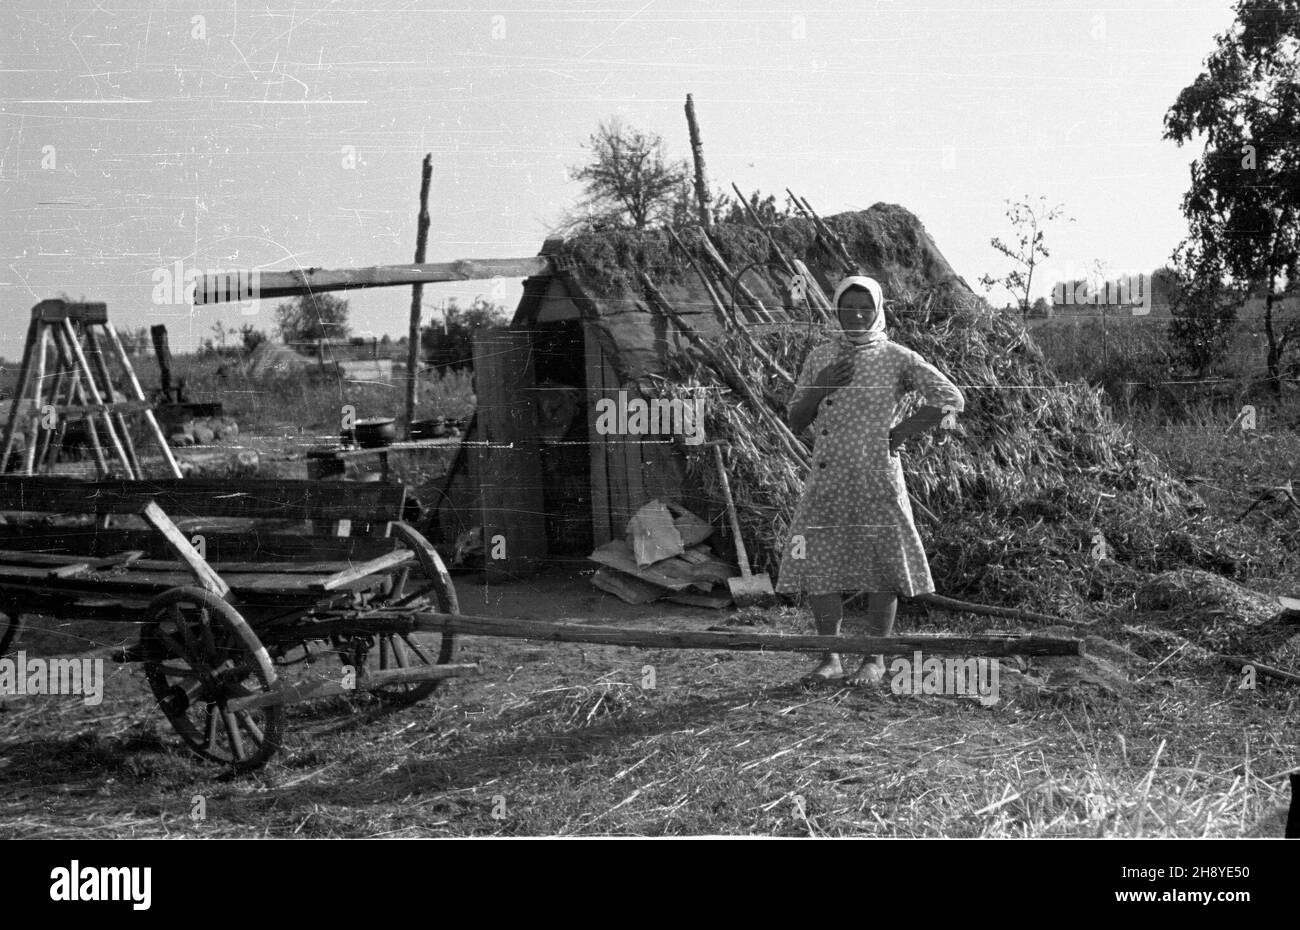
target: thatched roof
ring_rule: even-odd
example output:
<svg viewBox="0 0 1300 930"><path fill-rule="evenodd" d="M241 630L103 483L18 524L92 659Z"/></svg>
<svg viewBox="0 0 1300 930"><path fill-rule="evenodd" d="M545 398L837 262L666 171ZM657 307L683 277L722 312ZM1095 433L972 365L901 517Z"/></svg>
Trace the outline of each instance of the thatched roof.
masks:
<svg viewBox="0 0 1300 930"><path fill-rule="evenodd" d="M669 357L690 345L658 314L651 312L638 282L638 274L644 271L691 326L707 338L717 338L723 330L703 283L664 230L626 231L584 234L553 245L551 252L567 270L560 276L566 290L605 339L622 377L636 382L648 375L667 375ZM947 261L917 218L900 205L878 204L867 210L827 217L826 224L838 233L862 268L882 282L889 298L901 293L922 292L962 301L974 301L978 298ZM751 226L716 225L712 234L729 266L741 274L743 284L779 316L790 319L785 283L762 233ZM811 222L795 217L772 231L786 252L804 260L828 294L841 273L835 259L819 245ZM525 295L514 318L515 325L529 325L552 282L550 275L525 282ZM690 246L697 244L693 234L682 234Z"/></svg>

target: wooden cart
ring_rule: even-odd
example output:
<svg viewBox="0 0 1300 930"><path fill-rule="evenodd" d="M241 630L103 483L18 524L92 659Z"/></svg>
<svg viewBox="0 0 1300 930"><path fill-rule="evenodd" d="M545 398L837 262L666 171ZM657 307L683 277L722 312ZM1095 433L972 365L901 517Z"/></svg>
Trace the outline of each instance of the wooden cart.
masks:
<svg viewBox="0 0 1300 930"><path fill-rule="evenodd" d="M458 634L643 647L911 654L913 650L952 655L1081 655L1081 640L1011 635L967 637L836 637L738 632L648 630L461 615L450 576L430 543L402 520L406 489L394 484L271 480L81 481L62 477L0 477L0 604L0 656L10 647L24 615L136 622L141 628L139 640L120 659L140 662L158 706L191 751L241 773L263 766L282 745L285 705L364 690L392 703L415 703L432 693L445 679L477 673L477 665L452 663ZM315 646L339 660L333 674L288 681L276 672Z"/></svg>
<svg viewBox="0 0 1300 930"><path fill-rule="evenodd" d="M394 484L266 480L81 481L69 478L0 476L0 509L9 516L0 534L0 655L14 639L24 615L141 623L139 642L119 656L122 661L141 661L158 706L189 747L203 757L243 771L262 766L281 746L284 704L352 691L371 691L386 702L411 703L426 697L447 677L475 672L474 666L450 666L454 635L419 642L378 608L435 608L455 615L455 593L442 562L425 538L402 520L406 489ZM276 669L313 644L322 644L346 669L288 686Z"/></svg>

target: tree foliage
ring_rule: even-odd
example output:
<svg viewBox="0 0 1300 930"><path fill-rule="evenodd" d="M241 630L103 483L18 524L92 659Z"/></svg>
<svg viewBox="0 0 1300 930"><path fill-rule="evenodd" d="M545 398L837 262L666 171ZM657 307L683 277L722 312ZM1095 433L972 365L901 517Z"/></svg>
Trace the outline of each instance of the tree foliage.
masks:
<svg viewBox="0 0 1300 930"><path fill-rule="evenodd" d="M421 348L427 362L441 373L470 366L473 359L473 336L476 330L489 326L502 325L509 320L505 309L479 295L469 307L461 308L455 298L448 299L442 320L432 320L421 329Z"/></svg>
<svg viewBox="0 0 1300 930"><path fill-rule="evenodd" d="M1191 166L1191 185L1182 202L1190 235L1178 254L1179 270L1192 292L1211 300L1203 310L1185 307L1191 333L1217 324L1225 296L1240 296L1255 286L1265 288L1266 369L1275 389L1279 389L1281 356L1300 328L1293 319L1279 332L1274 320L1275 298L1283 281L1295 282L1300 258L1300 2L1296 0L1237 0L1233 25L1215 39L1216 47L1193 83L1182 90L1165 118L1165 136L1181 146L1200 136L1204 141L1203 151ZM1198 313L1206 319L1191 324Z"/></svg>
<svg viewBox="0 0 1300 930"><path fill-rule="evenodd" d="M575 210L565 221L567 227L597 229L629 227L639 229L680 218L681 204L691 202L682 198L689 188L689 176L685 162L667 157L662 137L626 126L616 117L601 123L586 145L590 153L588 163L570 168L573 178L584 183L584 193Z"/></svg>
<svg viewBox="0 0 1300 930"><path fill-rule="evenodd" d="M348 323L349 302L328 293L303 294L278 305L275 310L278 328L284 342L288 344L311 342L321 339L342 339L351 335Z"/></svg>

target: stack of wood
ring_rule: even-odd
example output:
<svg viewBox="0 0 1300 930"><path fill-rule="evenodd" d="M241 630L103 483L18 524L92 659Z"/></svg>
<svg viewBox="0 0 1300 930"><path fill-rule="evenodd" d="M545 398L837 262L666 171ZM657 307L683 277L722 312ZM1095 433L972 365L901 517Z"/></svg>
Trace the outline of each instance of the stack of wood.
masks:
<svg viewBox="0 0 1300 930"><path fill-rule="evenodd" d="M676 504L654 500L643 506L629 522L625 539L613 540L597 548L589 558L601 566L592 578L593 585L631 604L643 604L661 600L692 606L720 609L732 604L726 580L739 574L735 567L717 558L705 543L713 531L709 523Z"/></svg>

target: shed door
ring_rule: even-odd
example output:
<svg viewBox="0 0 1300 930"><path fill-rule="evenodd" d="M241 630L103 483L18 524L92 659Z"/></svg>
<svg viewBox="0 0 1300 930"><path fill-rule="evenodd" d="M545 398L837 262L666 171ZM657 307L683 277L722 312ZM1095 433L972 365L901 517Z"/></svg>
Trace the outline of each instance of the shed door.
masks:
<svg viewBox="0 0 1300 930"><path fill-rule="evenodd" d="M479 444L471 451L472 476L480 494L485 562L489 580L500 580L537 570L547 553L542 483L533 395L528 391L535 382L529 333L502 327L479 330L474 336L474 370Z"/></svg>

